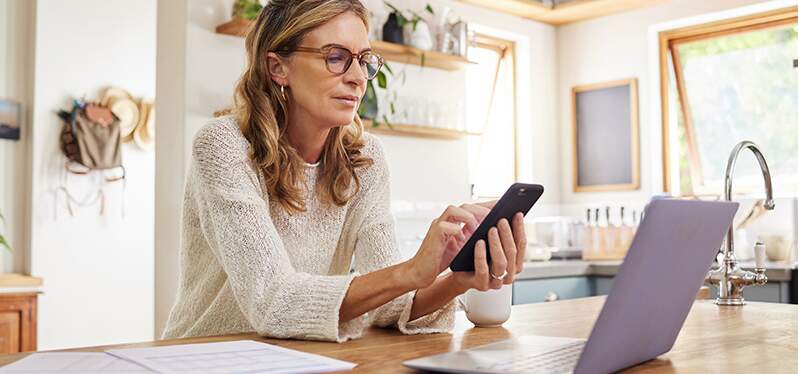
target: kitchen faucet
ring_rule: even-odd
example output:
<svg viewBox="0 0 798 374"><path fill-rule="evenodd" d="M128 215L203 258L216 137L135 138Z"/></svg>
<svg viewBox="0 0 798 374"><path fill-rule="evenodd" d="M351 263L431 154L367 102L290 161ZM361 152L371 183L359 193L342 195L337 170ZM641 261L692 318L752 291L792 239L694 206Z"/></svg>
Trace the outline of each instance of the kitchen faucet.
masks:
<svg viewBox="0 0 798 374"><path fill-rule="evenodd" d="M734 254L734 224L728 230L723 253L723 259L718 268L710 271L707 276L706 281L710 284L718 287L718 297L715 301L716 305L729 306L739 306L745 304L742 291L745 286L756 285L763 285L767 283L767 278L765 274L764 253L757 253L757 263L753 272L741 269ZM732 182L735 166L740 153L745 149L750 149L757 159L764 178L766 193L766 199L763 207L768 210L772 210L776 207L773 198L770 172L765 159L758 146L750 141L742 141L734 147L727 163L725 178L725 200L732 201ZM757 246L757 252L764 252L764 246Z"/></svg>

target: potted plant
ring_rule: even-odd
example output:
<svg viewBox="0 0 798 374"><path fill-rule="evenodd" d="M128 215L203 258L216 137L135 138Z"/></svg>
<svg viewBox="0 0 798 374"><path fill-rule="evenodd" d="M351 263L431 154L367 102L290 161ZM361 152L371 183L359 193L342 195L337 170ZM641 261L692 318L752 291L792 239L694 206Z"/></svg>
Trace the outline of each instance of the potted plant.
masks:
<svg viewBox="0 0 798 374"><path fill-rule="evenodd" d="M407 44L422 50L431 50L433 47L433 41L429 27L420 15L414 11L408 11L410 15L408 16L391 3L385 1L385 3L392 11L383 31L383 40L401 44ZM425 7L425 11L434 16L434 10L428 3Z"/></svg>
<svg viewBox="0 0 798 374"><path fill-rule="evenodd" d="M358 109L358 114L361 118L373 120L373 127L377 127L380 123L378 118L379 106L378 99L376 93L376 89L374 85L374 80L369 80L367 83L367 88L363 98ZM388 79L386 73L393 75L393 71L387 63L383 65L383 68L377 74L376 78L377 84L381 89L387 89L388 85ZM392 101L389 105L391 115L395 113L395 108ZM384 122L390 127L390 124L387 115L383 115Z"/></svg>
<svg viewBox="0 0 798 374"><path fill-rule="evenodd" d="M263 7L259 0L235 0L233 4L233 13L232 15L234 19L242 19L250 21L255 20L258 16Z"/></svg>

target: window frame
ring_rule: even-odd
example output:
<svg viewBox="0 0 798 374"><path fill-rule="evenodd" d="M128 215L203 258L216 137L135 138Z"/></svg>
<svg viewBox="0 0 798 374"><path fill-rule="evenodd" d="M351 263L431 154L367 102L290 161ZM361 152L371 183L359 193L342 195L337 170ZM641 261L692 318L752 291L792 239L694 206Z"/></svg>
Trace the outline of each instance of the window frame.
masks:
<svg viewBox="0 0 798 374"><path fill-rule="evenodd" d="M508 78L511 86L512 108L512 126L513 160L513 182L518 182L519 178L519 159L518 150L519 148L517 136L518 130L518 118L516 70L516 46L514 41L504 39L480 33L475 33L474 46L495 51L499 56L496 73L494 76L493 86L496 86L502 65L509 63ZM481 199L499 198L501 196L490 196L476 195L472 198ZM483 137L487 129L485 127L479 132Z"/></svg>
<svg viewBox="0 0 798 374"><path fill-rule="evenodd" d="M678 46L685 43L777 27L798 22L798 5L785 8L759 13L659 32L659 57L662 153L663 192L672 193L674 189L672 185L671 160L672 152L671 148L670 109L670 90L669 86L671 78L671 60L674 73L673 77L676 84L676 90L677 100L682 109L677 115L681 115L685 126L685 135L687 146L688 163L691 175L698 179L699 183L694 182L692 186L700 186L698 191L693 190L691 194L680 193L681 196L698 196L707 195L707 191L702 191L700 187L704 185L703 172L693 123L681 68Z"/></svg>

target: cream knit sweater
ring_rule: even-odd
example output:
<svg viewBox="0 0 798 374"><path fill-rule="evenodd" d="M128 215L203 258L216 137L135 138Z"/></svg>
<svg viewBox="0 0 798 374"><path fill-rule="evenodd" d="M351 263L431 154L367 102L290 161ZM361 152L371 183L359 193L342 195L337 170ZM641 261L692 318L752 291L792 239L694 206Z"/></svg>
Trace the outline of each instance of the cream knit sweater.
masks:
<svg viewBox="0 0 798 374"><path fill-rule="evenodd" d="M406 334L447 332L453 327L454 303L414 321L408 321L415 292L407 293L359 318L343 323L339 322L339 310L350 283L355 276L383 268L401 261L390 208L389 174L380 139L366 133L363 154L375 160L373 166L359 170L362 187L359 193L343 207L321 203L315 192L319 166L307 164L305 169L308 186L307 211L291 215L278 204L270 202L259 171L254 169L248 157L249 145L233 118L223 117L214 120L199 131L194 140L191 164L186 181L182 223L182 244L180 255L179 289L162 338L220 335L255 331L268 337L335 341L340 342L359 337L368 325L394 326Z"/></svg>

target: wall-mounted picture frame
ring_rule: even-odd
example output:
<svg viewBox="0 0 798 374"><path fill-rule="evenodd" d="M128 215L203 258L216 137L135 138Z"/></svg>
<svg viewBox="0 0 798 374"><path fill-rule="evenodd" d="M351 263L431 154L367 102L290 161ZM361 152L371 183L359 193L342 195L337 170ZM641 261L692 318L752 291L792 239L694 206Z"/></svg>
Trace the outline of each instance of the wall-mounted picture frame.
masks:
<svg viewBox="0 0 798 374"><path fill-rule="evenodd" d="M572 87L572 134L573 166L573 192L594 192L636 190L640 188L640 163L638 91L636 78L625 79Z"/></svg>
<svg viewBox="0 0 798 374"><path fill-rule="evenodd" d="M20 106L18 103L8 100L0 100L0 139L19 140L21 131L20 129L21 113Z"/></svg>

